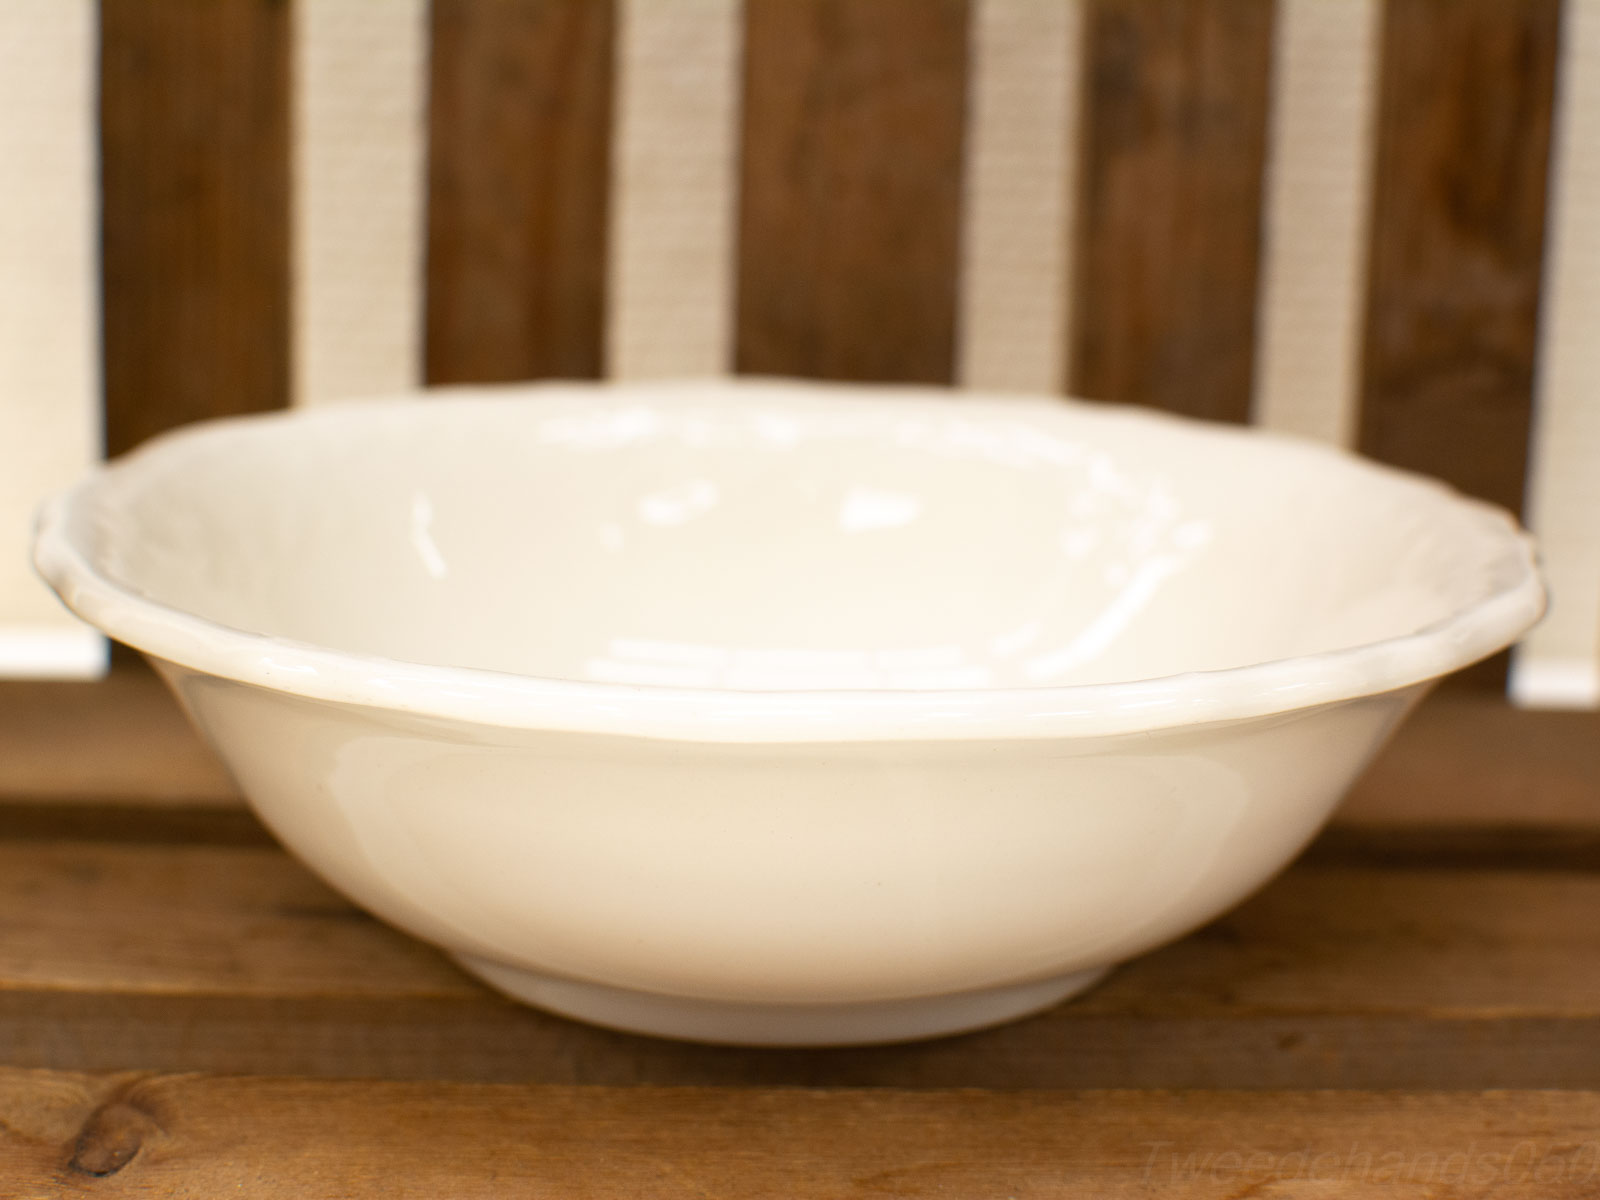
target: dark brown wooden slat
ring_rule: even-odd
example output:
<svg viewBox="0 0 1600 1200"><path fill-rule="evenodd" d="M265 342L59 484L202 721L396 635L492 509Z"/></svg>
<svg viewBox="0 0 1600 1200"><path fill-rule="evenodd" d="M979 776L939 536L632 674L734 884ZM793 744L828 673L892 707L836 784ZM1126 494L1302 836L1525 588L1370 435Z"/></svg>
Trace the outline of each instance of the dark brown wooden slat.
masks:
<svg viewBox="0 0 1600 1200"><path fill-rule="evenodd" d="M91 1189L104 1195L378 1196L713 1196L792 1197L1140 1195L1180 1187L1187 1198L1264 1195L1568 1197L1594 1194L1600 1098L1595 1092L1391 1095L1379 1093L1077 1092L1025 1093L518 1087L126 1075L101 1076L0 1071L0 1169L29 1195Z"/></svg>
<svg viewBox="0 0 1600 1200"><path fill-rule="evenodd" d="M1487 826L1459 825L1365 825L1337 824L1324 831L1301 856L1303 864L1397 868L1408 870L1486 870L1600 872L1600 828L1568 828L1507 825Z"/></svg>
<svg viewBox="0 0 1600 1200"><path fill-rule="evenodd" d="M432 14L425 377L431 382L491 382L550 377L596 377L601 371L612 83L613 6L610 0L433 0Z"/></svg>
<svg viewBox="0 0 1600 1200"><path fill-rule="evenodd" d="M1340 1088L1472 1090L1485 1087L1586 1088L1600 1078L1600 1043L1593 1018L1502 1016L1460 1018L1446 1013L1185 1015L1045 1016L986 1032L912 1045L829 1050L772 1050L703 1046L625 1035L568 1021L491 997L199 996L0 989L0 1060L13 1066L70 1070L150 1070L539 1084L996 1088Z"/></svg>
<svg viewBox="0 0 1600 1200"><path fill-rule="evenodd" d="M274 839L249 808L236 802L223 805L180 804L143 807L114 801L62 803L57 800L19 797L0 801L0 842L81 842L153 845L274 846Z"/></svg>
<svg viewBox="0 0 1600 1200"><path fill-rule="evenodd" d="M1301 861L1318 865L1396 867L1408 870L1508 869L1512 870L1600 872L1600 827L1574 828L1503 825L1380 825L1342 823L1323 832L1303 854ZM77 803L10 797L0 803L0 842L58 842L160 846L269 847L277 844L273 836L246 805L181 805L146 807L117 802Z"/></svg>
<svg viewBox="0 0 1600 1200"><path fill-rule="evenodd" d="M1388 462L1440 476L1466 491L1518 511L1521 506L1534 368L1553 82L1559 18L1559 0L1391 0L1385 7L1375 203L1373 214L1360 444L1363 451Z"/></svg>
<svg viewBox="0 0 1600 1200"><path fill-rule="evenodd" d="M1600 872L1600 827L1445 824L1400 825L1337 823L1320 835L1301 856L1300 862L1343 867L1396 867L1408 870L1487 870ZM0 842L66 842L108 845L244 847L271 847L279 843L247 806L186 804L145 807L115 801L62 803L58 800L9 797L0 802Z"/></svg>
<svg viewBox="0 0 1600 1200"><path fill-rule="evenodd" d="M843 380L949 382L953 370L968 11L966 0L750 0L746 7L745 73L735 365L739 371Z"/></svg>
<svg viewBox="0 0 1600 1200"><path fill-rule="evenodd" d="M288 5L279 0L103 0L101 7L100 108L102 161L106 446L114 455L171 426L201 418L281 407L288 399Z"/></svg>
<svg viewBox="0 0 1600 1200"><path fill-rule="evenodd" d="M1086 5L1086 87L1080 165L1071 391L1092 398L1139 403L1209 418L1243 421L1249 415L1273 8L1269 0L1090 0Z"/></svg>
<svg viewBox="0 0 1600 1200"><path fill-rule="evenodd" d="M1395 0L1385 7L1377 166L1363 372L1360 449L1374 457L1443 478L1463 490L1519 512L1522 503L1534 372L1559 0ZM1452 686L1502 688L1509 660L1503 653L1453 678Z"/></svg>

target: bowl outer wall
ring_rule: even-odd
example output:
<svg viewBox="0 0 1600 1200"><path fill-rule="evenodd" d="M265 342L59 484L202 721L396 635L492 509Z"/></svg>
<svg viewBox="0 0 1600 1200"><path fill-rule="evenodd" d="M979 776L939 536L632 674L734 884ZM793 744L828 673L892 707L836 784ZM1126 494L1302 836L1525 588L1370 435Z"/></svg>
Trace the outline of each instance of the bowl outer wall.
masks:
<svg viewBox="0 0 1600 1200"><path fill-rule="evenodd" d="M699 744L563 732L498 729L297 698L160 662L156 663L269 827L331 885L379 916L446 949L545 974L664 995L750 1003L848 1003L942 994L1037 979L1119 961L1182 935L1227 909L1276 873L1313 835L1378 746L1425 690L1420 686L1270 717L1118 737L814 744Z"/></svg>

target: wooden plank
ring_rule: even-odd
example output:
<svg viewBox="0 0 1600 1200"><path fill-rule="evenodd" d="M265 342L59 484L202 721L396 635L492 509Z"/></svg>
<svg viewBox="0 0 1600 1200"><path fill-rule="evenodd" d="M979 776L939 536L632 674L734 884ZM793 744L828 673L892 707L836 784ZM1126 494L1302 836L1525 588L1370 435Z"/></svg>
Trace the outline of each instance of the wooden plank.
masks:
<svg viewBox="0 0 1600 1200"><path fill-rule="evenodd" d="M1125 966L1114 979L1062 1012L1065 1019L1094 1014L1171 1013L1456 1011L1465 1014L1600 1017L1600 879L1588 873L1323 867L1295 869L1256 899L1183 942ZM9 967L6 976L19 983L133 990L202 989L247 994L337 991L460 994L470 984L376 922L365 922L286 859L267 850L171 850L27 846L0 850L15 874L4 889L18 898L51 895L61 912L12 917L12 945L35 939L25 978ZM208 935L244 914L259 940L260 959L246 961L244 947L209 948ZM122 922L143 922L152 911L171 916L175 926L110 955ZM224 975L196 952L226 954ZM201 897L213 911L182 916ZM84 912L104 915L99 923L85 929Z"/></svg>
<svg viewBox="0 0 1600 1200"><path fill-rule="evenodd" d="M1553 84L1559 13L1558 0L1392 0L1385 6L1376 193L1373 220L1360 448L1385 461L1438 476L1465 490L1516 511L1521 508L1535 357Z"/></svg>
<svg viewBox="0 0 1600 1200"><path fill-rule="evenodd" d="M1510 707L1498 695L1461 689L1439 691L1424 702L1355 786L1336 816L1338 822L1367 825L1455 824L1460 826L1590 828L1600 825L1600 714L1577 712L1525 712Z"/></svg>
<svg viewBox="0 0 1600 1200"><path fill-rule="evenodd" d="M359 914L278 852L257 846L55 843L0 841L0 904L9 915L0 950L0 1061L40 1067L170 1069L559 1082L1081 1087L1085 1086L1384 1087L1586 1086L1600 1076L1600 886L1594 851L1542 863L1524 857L1516 870L1493 866L1487 845L1474 847L1464 867L1429 861L1368 864L1355 846L1295 868L1240 909L1186 940L1125 965L1094 992L1024 1023L920 1045L820 1052L712 1049L606 1032L512 1005L458 972L441 955Z"/></svg>
<svg viewBox="0 0 1600 1200"><path fill-rule="evenodd" d="M1392 821L1381 824L1335 823L1316 838L1298 860L1302 864L1396 868L1408 870L1462 869L1600 873L1600 826L1574 828L1502 825L1395 825ZM230 835L221 822L215 832L219 842ZM0 808L0 822L5 822L6 811ZM50 811L60 812L60 806L51 806Z"/></svg>
<svg viewBox="0 0 1600 1200"><path fill-rule="evenodd" d="M1130 1195L1179 1186L1191 1197L1291 1194L1538 1197L1590 1196L1596 1179L1600 1096L1592 1092L1424 1094L1324 1093L1016 1093L461 1086L166 1075L86 1075L0 1071L0 1170L25 1189L93 1187L96 1194L423 1196L633 1196Z"/></svg>
<svg viewBox="0 0 1600 1200"><path fill-rule="evenodd" d="M1082 1012L1123 1010L1227 1013L1343 1012L1551 1016L1600 1015L1600 956L1589 946L1600 911L1600 879L1589 873L1305 866L1294 869L1253 900L1182 942L1131 964L1077 1006Z"/></svg>
<svg viewBox="0 0 1600 1200"><path fill-rule="evenodd" d="M281 407L287 401L289 372L288 113L288 6L276 0L102 0L101 13L100 108L107 451L116 454L173 425L200 418Z"/></svg>
<svg viewBox="0 0 1600 1200"><path fill-rule="evenodd" d="M1586 870L1370 866L1336 862L1296 866L1255 898L1179 944L1127 964L1109 981L1063 1010L1063 1020L1091 1014L1456 1011L1467 1015L1600 1016L1600 875ZM274 847L22 842L0 843L0 907L9 914L0 959L0 987L232 995L465 995L479 990L436 955L360 914Z"/></svg>
<svg viewBox="0 0 1600 1200"><path fill-rule="evenodd" d="M1455 826L1499 831L1534 828L1576 830L1600 828L1600 713L1520 712L1493 695L1446 690L1426 700L1360 780L1335 818L1341 824L1391 828ZM236 789L209 750L197 738L165 689L146 668L129 662L100 684L0 682L0 809L7 805L192 806L208 809L240 803Z"/></svg>
<svg viewBox="0 0 1600 1200"><path fill-rule="evenodd" d="M0 804L20 798L29 803L48 801L66 804L133 803L144 805L239 804L237 790L215 757L199 739L169 693L152 672L138 662L124 662L98 684L0 681Z"/></svg>
<svg viewBox="0 0 1600 1200"><path fill-rule="evenodd" d="M489 382L548 377L596 377L601 371L612 71L613 5L609 0L433 0L432 15L425 373L428 382Z"/></svg>
<svg viewBox="0 0 1600 1200"><path fill-rule="evenodd" d="M0 842L1 888L14 903L0 954L0 986L131 993L259 995L461 995L478 989L434 951L362 915L274 847L183 847Z"/></svg>
<svg viewBox="0 0 1600 1200"><path fill-rule="evenodd" d="M1270 0L1201 0L1180 5L1159 0L1088 0L1085 52L1088 86L1081 143L1071 391L1092 398L1140 403L1204 417L1242 421L1249 415L1256 311L1263 158L1266 136L1273 14Z"/></svg>
<svg viewBox="0 0 1600 1200"><path fill-rule="evenodd" d="M296 1074L321 1078L367 1078L598 1085L804 1086L1022 1088L1142 1087L1473 1089L1486 1087L1585 1088L1600 1080L1600 1055L1593 1019L1554 1017L1460 1018L1437 1014L1258 1014L1241 1017L1158 1015L1042 1017L976 1034L909 1045L830 1050L771 1050L702 1046L623 1034L574 1023L486 995L479 998L304 996L204 996L0 989L0 1054L9 1065L50 1069L206 1071L233 1074Z"/></svg>
<svg viewBox="0 0 1600 1200"><path fill-rule="evenodd" d="M746 7L744 113L735 362L738 371L844 380L948 382L953 373L968 14L966 0L750 0Z"/></svg>
<svg viewBox="0 0 1600 1200"><path fill-rule="evenodd" d="M183 804L142 807L125 803L61 802L49 799L39 800L8 796L0 805L0 840L15 842L83 842L144 845L273 846L278 844L249 808L236 802L222 805Z"/></svg>

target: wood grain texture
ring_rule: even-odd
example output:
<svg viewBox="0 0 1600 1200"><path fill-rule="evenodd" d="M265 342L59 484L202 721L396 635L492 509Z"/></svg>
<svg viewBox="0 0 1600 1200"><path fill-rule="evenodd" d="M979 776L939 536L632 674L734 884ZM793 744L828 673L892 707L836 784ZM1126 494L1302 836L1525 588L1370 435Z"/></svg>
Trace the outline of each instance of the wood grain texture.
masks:
<svg viewBox="0 0 1600 1200"><path fill-rule="evenodd" d="M201 418L280 407L287 402L289 370L288 117L288 5L281 0L105 0L101 5L100 109L107 451L115 454L170 426Z"/></svg>
<svg viewBox="0 0 1600 1200"><path fill-rule="evenodd" d="M1092 993L1062 1010L1064 1020L1092 1013L1385 1012L1453 1007L1462 1013L1600 1017L1600 874L1590 869L1477 866L1367 866L1337 861L1300 865L1200 934L1126 966ZM0 842L0 895L10 916L0 962L2 986L72 990L247 995L469 995L481 990L431 952L362 915L275 847ZM228 928L250 930L247 939L223 936Z"/></svg>
<svg viewBox="0 0 1600 1200"><path fill-rule="evenodd" d="M1457 488L1521 512L1531 416L1559 6L1558 0L1394 0L1384 8L1376 175L1365 333L1359 449L1373 457L1445 479ZM1509 659L1502 653L1456 677L1454 685L1503 689Z"/></svg>
<svg viewBox="0 0 1600 1200"><path fill-rule="evenodd" d="M1250 402L1273 9L1269 0L1087 0L1085 44L1086 78L1080 167L1071 391L1092 398L1139 403L1209 418L1244 421Z"/></svg>
<svg viewBox="0 0 1600 1200"><path fill-rule="evenodd" d="M163 684L141 661L119 662L106 679L92 683L0 681L0 805L23 798L29 803L51 802L66 805L117 803L150 806L239 804L238 792L215 756L201 741Z"/></svg>
<svg viewBox="0 0 1600 1200"><path fill-rule="evenodd" d="M744 109L735 360L738 371L843 380L949 382L954 368L956 295L968 12L966 0L750 0L746 7Z"/></svg>
<svg viewBox="0 0 1600 1200"><path fill-rule="evenodd" d="M1462 688L1435 692L1413 715L1350 792L1335 818L1340 823L1367 825L1439 825L1469 827L1600 828L1600 712L1531 712L1512 708L1498 694Z"/></svg>
<svg viewBox="0 0 1600 1200"><path fill-rule="evenodd" d="M1545 213L1551 106L1559 11L1557 0L1390 0L1384 18L1376 195L1373 218L1360 449L1377 458L1444 478L1463 490L1517 511L1521 506L1530 414Z"/></svg>
<svg viewBox="0 0 1600 1200"><path fill-rule="evenodd" d="M88 1075L0 1071L0 1172L26 1189L93 1190L95 1194L386 1197L649 1196L1125 1196L1181 1187L1188 1198L1261 1195L1568 1197L1594 1194L1600 1096L1592 1092L1389 1095L1368 1093L1012 1093L516 1087L241 1079L166 1075Z"/></svg>
<svg viewBox="0 0 1600 1200"><path fill-rule="evenodd" d="M1469 690L1433 694L1416 712L1358 782L1335 821L1364 826L1461 827L1471 829L1600 829L1600 713L1518 711L1495 696ZM0 682L0 806L30 805L216 808L241 804L236 789L210 750L198 739L160 681L138 662L127 662L99 684Z"/></svg>
<svg viewBox="0 0 1600 1200"><path fill-rule="evenodd" d="M1521 714L1480 696L1438 695L1378 763L1341 824L1277 883L1203 932L1125 966L1080 1001L999 1030L918 1045L816 1053L698 1047L595 1030L507 1002L455 970L440 954L362 915L279 852L246 814L213 805L149 809L12 793L0 802L0 904L9 915L0 945L0 1062L49 1068L179 1070L562 1083L964 1087L1300 1087L1372 1088L1593 1087L1600 1075L1600 820L1600 714ZM112 752L80 777L115 783L119 753L143 786L171 779L149 733L151 713L171 703L148 675L119 673L106 688L58 684L0 687L0 730L55 749L26 768L47 779L50 756L74 770L100 755L73 730L117 732ZM102 697L108 708L74 708L72 697Z"/></svg>
<svg viewBox="0 0 1600 1200"><path fill-rule="evenodd" d="M434 951L362 915L275 847L188 847L0 842L0 859L14 898L27 910L8 922L0 971L12 986L168 994L286 995L334 993L348 995L460 995L478 990Z"/></svg>
<svg viewBox="0 0 1600 1200"><path fill-rule="evenodd" d="M9 1065L57 1069L175 1070L316 1077L606 1085L1042 1088L1099 1087L1355 1088L1471 1090L1486 1087L1587 1088L1600 1078L1594 1021L1582 1018L1505 1016L1471 1021L1446 1014L1087 1017L1058 1022L1042 1018L980 1034L910 1046L831 1050L752 1050L673 1043L580 1025L496 999L207 996L0 990L0 1051Z"/></svg>
<svg viewBox="0 0 1600 1200"><path fill-rule="evenodd" d="M660 1083L1011 1087L1588 1087L1600 1078L1600 879L1595 846L1520 846L1514 866L1498 866L1492 843L1470 847L1463 866L1438 858L1368 864L1383 845L1345 846L1294 869L1247 904L1192 937L1123 966L1092 993L1030 1020L978 1034L917 1045L829 1051L793 1051L700 1047L603 1031L523 1008L493 995L433 951L360 914L276 850L256 845L0 842L0 902L10 916L0 948L0 1062L74 1069L153 1069L562 1083Z"/></svg>
<svg viewBox="0 0 1600 1200"><path fill-rule="evenodd" d="M428 382L493 382L548 377L596 377L601 372L612 84L613 4L608 0L433 0L432 10L425 373Z"/></svg>

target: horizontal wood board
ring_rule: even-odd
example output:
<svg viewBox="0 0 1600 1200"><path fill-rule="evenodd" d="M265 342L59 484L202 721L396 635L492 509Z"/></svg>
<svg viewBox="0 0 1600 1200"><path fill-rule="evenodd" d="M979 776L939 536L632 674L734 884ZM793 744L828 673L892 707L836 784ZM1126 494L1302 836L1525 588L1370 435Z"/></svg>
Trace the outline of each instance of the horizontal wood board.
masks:
<svg viewBox="0 0 1600 1200"><path fill-rule="evenodd" d="M0 1071L0 1172L32 1194L408 1197L607 1196L1125 1196L1175 1193L1191 1197L1265 1195L1569 1197L1593 1195L1600 1096L1591 1092L1448 1094L1079 1092L1020 1094L953 1092L551 1088L230 1079L188 1075L111 1076Z"/></svg>
<svg viewBox="0 0 1600 1200"><path fill-rule="evenodd" d="M1356 785L1335 820L1358 825L1441 825L1582 828L1600 826L1600 713L1518 711L1496 696L1445 689L1426 700ZM139 663L128 660L100 684L0 681L0 796L33 804L223 807L241 804L234 786L157 679Z"/></svg>

